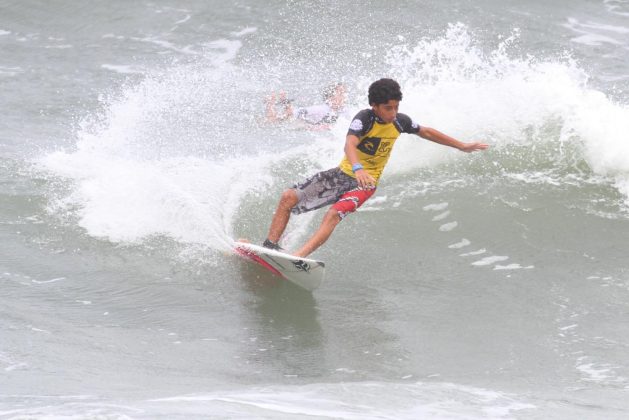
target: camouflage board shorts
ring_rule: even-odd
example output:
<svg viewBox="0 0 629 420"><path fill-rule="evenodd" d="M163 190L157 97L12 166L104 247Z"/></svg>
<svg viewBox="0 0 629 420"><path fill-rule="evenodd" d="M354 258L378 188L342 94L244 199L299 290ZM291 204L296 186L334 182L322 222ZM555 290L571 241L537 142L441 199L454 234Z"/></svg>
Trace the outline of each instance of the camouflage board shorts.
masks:
<svg viewBox="0 0 629 420"><path fill-rule="evenodd" d="M294 206L291 213L299 214L318 209L331 204L338 212L340 217L343 218L350 213L354 212L359 207L375 192L375 188L371 189L360 189L356 179L346 174L337 167L324 171L320 172L300 183L294 185L293 188L296 192L299 200L295 207Z"/></svg>

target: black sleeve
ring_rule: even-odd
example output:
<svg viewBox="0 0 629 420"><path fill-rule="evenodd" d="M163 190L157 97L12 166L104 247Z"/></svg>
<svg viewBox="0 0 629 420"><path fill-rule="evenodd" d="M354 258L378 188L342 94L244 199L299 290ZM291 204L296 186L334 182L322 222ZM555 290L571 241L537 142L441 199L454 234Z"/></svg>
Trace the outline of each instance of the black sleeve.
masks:
<svg viewBox="0 0 629 420"><path fill-rule="evenodd" d="M365 109L360 111L355 115L350 124L347 134L356 135L354 136L360 137L366 134L371 128L373 124L373 120L372 111L369 109Z"/></svg>
<svg viewBox="0 0 629 420"><path fill-rule="evenodd" d="M419 124L415 122L406 114L398 113L397 116L397 120L401 127L403 133L417 134L421 128Z"/></svg>

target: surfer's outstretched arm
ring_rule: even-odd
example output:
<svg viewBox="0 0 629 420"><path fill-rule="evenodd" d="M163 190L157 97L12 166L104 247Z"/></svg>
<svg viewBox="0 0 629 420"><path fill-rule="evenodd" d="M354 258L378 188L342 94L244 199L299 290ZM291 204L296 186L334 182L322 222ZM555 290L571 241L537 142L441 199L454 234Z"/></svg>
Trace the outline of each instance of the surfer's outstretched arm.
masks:
<svg viewBox="0 0 629 420"><path fill-rule="evenodd" d="M490 145L479 142L472 142L468 143L462 142L439 131L433 128L422 126L417 134L421 137L439 144L455 148L466 153L487 149Z"/></svg>

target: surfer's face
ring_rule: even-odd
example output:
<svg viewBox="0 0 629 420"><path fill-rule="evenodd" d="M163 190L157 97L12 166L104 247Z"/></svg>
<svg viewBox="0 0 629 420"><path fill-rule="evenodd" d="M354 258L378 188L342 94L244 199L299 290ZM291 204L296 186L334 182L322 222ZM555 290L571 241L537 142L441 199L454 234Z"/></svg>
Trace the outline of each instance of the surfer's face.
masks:
<svg viewBox="0 0 629 420"><path fill-rule="evenodd" d="M379 118L387 123L393 122L396 118L398 112L399 106L400 101L393 99L384 104L380 104L372 105L372 109Z"/></svg>

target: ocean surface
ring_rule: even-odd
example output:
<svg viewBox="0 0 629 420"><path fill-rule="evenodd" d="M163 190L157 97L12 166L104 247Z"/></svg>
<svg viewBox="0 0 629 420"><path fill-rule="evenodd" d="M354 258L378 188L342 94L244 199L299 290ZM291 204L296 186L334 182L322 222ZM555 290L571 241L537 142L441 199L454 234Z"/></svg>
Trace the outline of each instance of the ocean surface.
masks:
<svg viewBox="0 0 629 420"><path fill-rule="evenodd" d="M128 1L0 0L0 419L629 419L629 1L625 0L268 1ZM367 106L366 87L381 76L398 79L405 95L399 111L461 140L488 142L489 151L468 155L406 134L399 139L375 196L358 212L343 221L327 244L312 256L326 261L327 277L321 288L310 294L233 255L230 249L234 238L264 239L280 193L295 182L340 162L350 116ZM282 89L298 105L320 104L324 86L340 81L348 87L347 111L330 130L313 131L296 124L268 124L264 118L264 98ZM295 250L319 224L320 211L292 218L282 245Z"/></svg>

